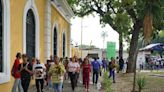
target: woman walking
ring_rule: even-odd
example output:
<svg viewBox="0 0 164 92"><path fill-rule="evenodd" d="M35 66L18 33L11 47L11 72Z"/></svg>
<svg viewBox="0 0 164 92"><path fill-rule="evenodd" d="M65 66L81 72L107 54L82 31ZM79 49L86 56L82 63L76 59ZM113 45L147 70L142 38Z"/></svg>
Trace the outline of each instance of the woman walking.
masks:
<svg viewBox="0 0 164 92"><path fill-rule="evenodd" d="M23 89L21 83L21 75L19 70L19 66L21 57L21 53L18 52L16 56L16 57L11 73L12 75L15 79L12 90L12 92L16 92L17 86L18 88L18 92L23 92Z"/></svg>
<svg viewBox="0 0 164 92"><path fill-rule="evenodd" d="M52 81L54 89L54 92L62 92L63 79L62 76L63 76L65 72L65 68L63 64L59 64L59 59L56 55L54 58L54 63L56 64L52 65L51 66L49 72L49 76L53 77L52 78Z"/></svg>
<svg viewBox="0 0 164 92"><path fill-rule="evenodd" d="M77 78L77 72L78 74L80 70L80 66L78 62L75 62L75 58L77 58L75 56L73 57L71 62L69 62L68 66L68 70L71 82L72 90L74 92L76 84Z"/></svg>
<svg viewBox="0 0 164 92"><path fill-rule="evenodd" d="M83 80L85 88L85 91L89 92L89 87L90 77L91 67L91 63L90 65L88 58L87 60L85 57L84 62L82 66L83 70Z"/></svg>
<svg viewBox="0 0 164 92"><path fill-rule="evenodd" d="M115 76L116 64L115 60L112 56L111 58L111 62L109 62L109 71L110 73L109 78L113 77L113 83L115 83Z"/></svg>
<svg viewBox="0 0 164 92"><path fill-rule="evenodd" d="M32 69L32 64L31 64L26 60L28 59L26 55L27 54L24 54L22 55L23 63L19 65L19 69L21 74L21 82L24 92L28 92L29 85L30 83L31 77L33 73L32 71L33 67Z"/></svg>
<svg viewBox="0 0 164 92"><path fill-rule="evenodd" d="M75 86L77 87L78 82L80 74L80 68L77 72L76 70L76 75L77 79L76 77L76 82ZM81 62L82 64L82 59L81 58L79 59L78 60L77 56L75 56L75 62L79 64L79 66Z"/></svg>

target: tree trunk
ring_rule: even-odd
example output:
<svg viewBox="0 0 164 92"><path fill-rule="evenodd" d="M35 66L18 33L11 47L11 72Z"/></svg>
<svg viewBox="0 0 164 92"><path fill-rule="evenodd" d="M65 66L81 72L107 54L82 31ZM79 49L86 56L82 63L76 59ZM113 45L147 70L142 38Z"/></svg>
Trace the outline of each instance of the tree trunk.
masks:
<svg viewBox="0 0 164 92"><path fill-rule="evenodd" d="M135 92L136 79L136 74L137 76L136 71L136 59L138 58L136 58L138 55L138 49L135 54L136 56L135 57L134 66L134 70L133 83L133 90L132 88L133 92Z"/></svg>
<svg viewBox="0 0 164 92"><path fill-rule="evenodd" d="M141 92L141 88L139 88L139 92Z"/></svg>
<svg viewBox="0 0 164 92"><path fill-rule="evenodd" d="M132 34L132 36L130 44L130 48L128 62L127 73L134 73L135 69L135 64L136 58L137 54L136 56L137 52L137 48L138 42L139 32L142 26L142 21L136 21L136 22L133 27Z"/></svg>
<svg viewBox="0 0 164 92"><path fill-rule="evenodd" d="M123 57L123 41L122 32L119 32L119 58L122 57Z"/></svg>

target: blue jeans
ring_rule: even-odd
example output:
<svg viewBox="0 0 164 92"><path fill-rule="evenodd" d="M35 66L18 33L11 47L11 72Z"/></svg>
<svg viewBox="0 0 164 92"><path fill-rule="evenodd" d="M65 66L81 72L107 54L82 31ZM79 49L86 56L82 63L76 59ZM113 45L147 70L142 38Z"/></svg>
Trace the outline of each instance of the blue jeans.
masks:
<svg viewBox="0 0 164 92"><path fill-rule="evenodd" d="M111 68L109 78L113 77L113 82L115 82L115 70L112 70Z"/></svg>
<svg viewBox="0 0 164 92"><path fill-rule="evenodd" d="M62 88L63 82L59 82L61 83L53 83L54 91L55 92L62 92Z"/></svg>
<svg viewBox="0 0 164 92"><path fill-rule="evenodd" d="M50 78L48 81L48 85L51 90L52 87L52 80Z"/></svg>
<svg viewBox="0 0 164 92"><path fill-rule="evenodd" d="M21 83L21 79L20 78L16 78L14 82L13 89L12 87L12 92L16 92L17 86L18 88L18 92L23 92L23 89Z"/></svg>

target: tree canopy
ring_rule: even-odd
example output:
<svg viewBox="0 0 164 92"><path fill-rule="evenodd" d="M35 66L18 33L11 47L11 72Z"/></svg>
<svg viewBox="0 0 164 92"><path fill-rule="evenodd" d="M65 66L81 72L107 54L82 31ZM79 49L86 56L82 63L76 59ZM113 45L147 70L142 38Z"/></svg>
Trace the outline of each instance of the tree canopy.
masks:
<svg viewBox="0 0 164 92"><path fill-rule="evenodd" d="M75 14L76 15L82 17L87 15L96 13L100 16L100 20L102 24L109 24L115 30L119 32L120 31L126 31L125 34L130 33L128 34L132 33L128 31L131 29L133 29L133 26L136 21L139 21L142 27L144 26L145 34L145 37L150 39L151 34L152 36L152 30L151 32L152 27L148 27L152 25L155 28L159 30L161 30L164 25L164 21L160 21L163 20L163 15L164 7L163 9L164 4L164 0L68 0L68 2L71 6ZM153 24L151 23L153 20ZM147 16L150 15L149 17ZM149 31L148 33L146 32ZM144 22L144 25L143 24Z"/></svg>
<svg viewBox="0 0 164 92"><path fill-rule="evenodd" d="M139 34L142 33L141 37L142 36L144 36L145 42L150 43L150 42L153 37L153 31L159 31L163 29L164 27L164 0L68 0L69 3L73 10L75 14L76 15L81 17L86 16L90 14L98 14L100 17L100 22L103 24L108 24L115 30L124 37L126 37L129 39L128 35L130 35L130 48L129 53L128 66L128 72L134 72L135 64L137 53L137 48L138 44Z"/></svg>

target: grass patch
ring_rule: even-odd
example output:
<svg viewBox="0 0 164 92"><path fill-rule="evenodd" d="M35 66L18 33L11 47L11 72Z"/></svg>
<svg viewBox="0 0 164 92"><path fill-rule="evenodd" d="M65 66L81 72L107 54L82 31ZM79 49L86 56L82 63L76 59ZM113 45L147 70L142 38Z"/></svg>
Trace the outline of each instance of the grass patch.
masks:
<svg viewBox="0 0 164 92"><path fill-rule="evenodd" d="M147 73L138 73L138 75L142 77L146 77L146 84L145 89L151 89L155 88L158 89L159 87L159 89L164 87L164 77L152 76L150 75L156 75L157 74L164 75L164 72L151 72Z"/></svg>
<svg viewBox="0 0 164 92"><path fill-rule="evenodd" d="M112 82L110 81L112 80L108 78L108 73L106 71L104 74L104 78L103 83L105 92L113 92L111 88Z"/></svg>

